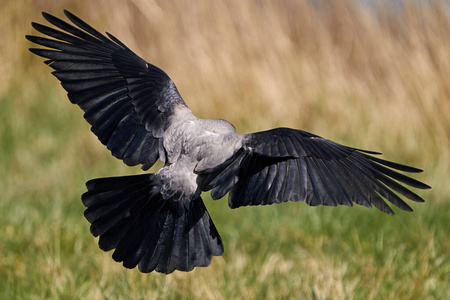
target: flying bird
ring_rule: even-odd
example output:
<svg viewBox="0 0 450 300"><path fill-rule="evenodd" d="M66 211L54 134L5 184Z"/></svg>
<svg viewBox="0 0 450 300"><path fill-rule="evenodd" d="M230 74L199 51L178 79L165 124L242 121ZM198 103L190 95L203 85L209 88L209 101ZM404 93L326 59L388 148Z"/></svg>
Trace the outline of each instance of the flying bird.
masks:
<svg viewBox="0 0 450 300"><path fill-rule="evenodd" d="M380 153L347 147L305 131L287 128L278 128L244 135L238 134L231 123L220 119L198 119L185 103L173 82L164 71L142 59L113 35L101 33L70 12L63 11L72 24L44 12L43 17L55 27L32 23L35 30L51 38L27 35L27 40L47 48L30 48L30 52L48 59L44 62L54 70L52 74L60 81L70 100L84 111L84 117L91 126L91 130L113 155L129 166L141 165L144 171L153 166L159 158L164 165L158 172L137 175L94 179L87 182L87 192L82 195L82 201L86 208L84 215L91 224L90 231L98 239L99 247L106 252L114 249L112 258L127 268L136 268L145 273L154 271L169 274L176 270L191 271L195 267L209 266L213 257L225 253L222 240L201 198L201 192L210 191L212 199L220 199L228 193L228 203L231 208L253 205L266 205L291 201L302 201L311 206L323 205L330 206L358 204L369 208L373 206L388 214L395 214L385 200L405 211L413 211L401 197L420 202L425 201L404 185L427 190L428 186L397 171L419 173L419 169L374 157Z"/></svg>

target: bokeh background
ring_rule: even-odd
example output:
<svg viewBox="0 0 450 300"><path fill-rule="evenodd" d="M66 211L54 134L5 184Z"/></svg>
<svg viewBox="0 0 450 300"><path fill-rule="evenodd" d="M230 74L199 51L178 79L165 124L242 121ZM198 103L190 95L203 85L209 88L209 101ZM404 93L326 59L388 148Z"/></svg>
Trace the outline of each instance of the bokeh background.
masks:
<svg viewBox="0 0 450 300"><path fill-rule="evenodd" d="M450 260L450 18L448 1L307 1L285 0L213 1L101 0L97 1L3 0L0 4L1 47L0 56L0 299L151 299L164 298L237 299L286 298L321 299L449 299ZM423 168L426 172L414 176L432 186L432 190L418 192L427 202L411 204L415 213L399 212L393 218L374 209L356 207L309 207L303 203L288 203L266 207L228 209L226 200L212 201L206 193L204 199L225 244L225 256L214 258L210 268L198 268L190 273L177 272L168 276L156 273L146 274L124 268L99 249L84 217L80 196L85 190L84 183L91 178L140 173L139 167L130 168L111 156L91 132L79 108L70 104L63 90L39 57L27 52L31 44L23 36L36 33L30 25L31 21L43 23L42 10L64 18L62 9L68 9L101 31L108 31L120 39L139 55L167 72L190 107L198 117L228 119L241 134L281 126L303 129L350 146L383 152L383 158Z"/></svg>

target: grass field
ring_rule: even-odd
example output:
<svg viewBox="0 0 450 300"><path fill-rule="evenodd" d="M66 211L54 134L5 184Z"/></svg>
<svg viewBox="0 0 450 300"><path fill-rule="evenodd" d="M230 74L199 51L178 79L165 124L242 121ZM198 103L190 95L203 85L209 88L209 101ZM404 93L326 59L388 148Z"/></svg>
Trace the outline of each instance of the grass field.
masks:
<svg viewBox="0 0 450 300"><path fill-rule="evenodd" d="M450 299L450 261L450 17L440 2L401 1L401 6L378 5L368 10L349 0L314 6L302 1L110 1L6 1L0 3L2 46L0 54L0 191L0 299L246 299L279 298L306 299ZM225 244L225 256L214 258L210 267L167 276L155 273L145 274L124 268L99 249L83 216L84 208L80 200L87 180L97 177L141 173L139 167L130 168L111 156L90 131L80 109L71 105L49 68L26 50L31 46L23 36L33 33L30 21L44 22L39 12L46 11L61 17L65 7L103 31L109 31L147 60L165 70L173 79L188 105L198 117L228 119L242 133L283 126L303 129L350 146L383 152L383 158L425 169L415 177L432 186L432 190L418 192L427 202L412 204L413 214L396 210L396 217L361 207L309 207L303 203L288 203L266 207L229 209L226 200L214 201L204 194L205 202Z"/></svg>

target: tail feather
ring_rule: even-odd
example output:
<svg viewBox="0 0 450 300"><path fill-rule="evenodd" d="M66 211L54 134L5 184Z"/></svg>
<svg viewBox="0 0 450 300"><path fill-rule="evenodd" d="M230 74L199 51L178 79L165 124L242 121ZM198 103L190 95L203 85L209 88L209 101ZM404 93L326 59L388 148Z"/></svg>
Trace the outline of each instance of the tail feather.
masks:
<svg viewBox="0 0 450 300"><path fill-rule="evenodd" d="M164 199L159 191L158 180L154 174L95 179L87 183L88 191L82 197L83 204L87 207L84 215L91 224L91 233L95 236L99 236L99 247L106 252L115 249L112 258L128 268L138 267L140 271L145 273L155 271L168 274L176 270L189 271L198 266L208 266L211 262L212 256L222 255L224 251L222 241L206 209L202 200L199 196L190 200L188 206L182 205L178 202L171 199Z"/></svg>

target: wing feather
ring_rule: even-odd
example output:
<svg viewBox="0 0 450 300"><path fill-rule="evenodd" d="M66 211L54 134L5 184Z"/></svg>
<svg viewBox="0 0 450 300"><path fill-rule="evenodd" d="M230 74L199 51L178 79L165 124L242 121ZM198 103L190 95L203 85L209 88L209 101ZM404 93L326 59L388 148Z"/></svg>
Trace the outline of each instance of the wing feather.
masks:
<svg viewBox="0 0 450 300"><path fill-rule="evenodd" d="M312 206L321 205L333 206L342 205L351 206L355 203L369 208L373 206L388 214L395 214L385 200L405 211L413 210L400 196L418 202L424 202L421 198L400 183L419 189L427 189L429 186L396 171L418 173L419 169L373 157L377 152L362 150L341 145L304 131L285 128L278 128L267 131L249 134L244 137L244 146L236 155L220 166L199 172L205 176L203 190L220 190L221 194L213 194L214 199L225 195L226 191L230 191L229 204L232 208L249 205L263 205L290 201L303 201ZM234 175L233 185L228 179Z"/></svg>
<svg viewBox="0 0 450 300"><path fill-rule="evenodd" d="M123 160L128 165L142 164L144 169L150 168L156 161L159 156L159 140L169 125L169 118L179 106L187 107L174 84L165 72L139 57L115 37L109 34L104 35L85 22L68 11L64 11L71 24L47 13L43 13L44 18L56 28L32 22L34 29L48 37L26 36L29 41L47 48L30 48L31 52L48 59L45 63L54 69L53 75L59 79L71 102L78 105L85 113L84 117L92 126L92 130L103 144L107 146L114 156Z"/></svg>

